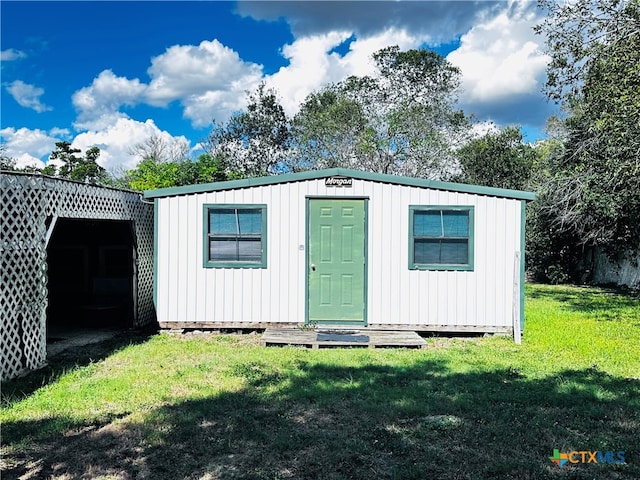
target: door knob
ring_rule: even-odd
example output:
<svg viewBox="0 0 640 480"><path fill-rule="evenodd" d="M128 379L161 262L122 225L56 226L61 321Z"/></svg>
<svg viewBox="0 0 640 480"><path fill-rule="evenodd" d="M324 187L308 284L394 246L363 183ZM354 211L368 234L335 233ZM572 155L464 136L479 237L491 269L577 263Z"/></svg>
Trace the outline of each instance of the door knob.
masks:
<svg viewBox="0 0 640 480"><path fill-rule="evenodd" d="M315 264L311 264L310 267L312 271L315 271L316 270L316 266Z"/></svg>

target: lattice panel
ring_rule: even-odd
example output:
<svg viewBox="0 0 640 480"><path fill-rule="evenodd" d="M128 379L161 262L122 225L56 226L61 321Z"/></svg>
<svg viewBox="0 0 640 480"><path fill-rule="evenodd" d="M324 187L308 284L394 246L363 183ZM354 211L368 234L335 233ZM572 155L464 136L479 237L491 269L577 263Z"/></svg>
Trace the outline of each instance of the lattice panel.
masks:
<svg viewBox="0 0 640 480"><path fill-rule="evenodd" d="M139 194L131 192L27 174L0 173L0 337L1 341L0 362L2 380L12 378L23 371L40 367L46 360L46 340L47 270L45 239L47 228L47 218L57 217L133 221L138 262L137 269L137 290L138 296L135 326L149 324L155 320L155 311L153 303L153 207L142 202Z"/></svg>
<svg viewBox="0 0 640 480"><path fill-rule="evenodd" d="M39 213L44 209L44 199L32 177L8 176L5 181L4 175L0 180L0 240L0 250L2 274L2 282L0 286L0 301L2 316L2 346L0 358L3 378L14 376L26 369L38 368L46 361L46 333L44 328L46 307L46 269L44 245L45 224L39 221Z"/></svg>

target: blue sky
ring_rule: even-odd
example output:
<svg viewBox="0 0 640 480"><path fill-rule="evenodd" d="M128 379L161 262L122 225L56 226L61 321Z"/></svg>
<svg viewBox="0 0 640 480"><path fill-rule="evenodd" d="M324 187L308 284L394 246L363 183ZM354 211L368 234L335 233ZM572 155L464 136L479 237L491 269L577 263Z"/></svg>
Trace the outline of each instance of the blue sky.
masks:
<svg viewBox="0 0 640 480"><path fill-rule="evenodd" d="M102 152L100 163L114 173L133 167L139 159L130 154L131 147L154 135L188 142L196 155L198 143L210 132L212 119L224 123L229 115L245 106L246 92L254 90L261 81L276 89L287 112L294 115L300 102L312 91L350 75L372 74L371 53L391 44L403 48L433 48L462 70L463 86L459 106L480 121L502 125L522 125L530 141L543 137L545 119L557 111L539 91L544 80L547 58L542 52L542 40L530 30L542 14L530 1L316 2L158 2L4 1L0 2L1 24L1 103L0 134L9 154L21 164L44 165L56 141L67 140L83 150L97 144Z"/></svg>

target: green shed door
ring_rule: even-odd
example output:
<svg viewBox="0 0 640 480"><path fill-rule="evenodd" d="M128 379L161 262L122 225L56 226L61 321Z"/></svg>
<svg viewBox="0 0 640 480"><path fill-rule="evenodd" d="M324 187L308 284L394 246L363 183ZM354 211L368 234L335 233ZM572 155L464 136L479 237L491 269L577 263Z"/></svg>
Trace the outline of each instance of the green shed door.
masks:
<svg viewBox="0 0 640 480"><path fill-rule="evenodd" d="M308 218L308 293L308 322L361 325L365 323L365 313L366 283L365 279L366 261L365 200L357 199L309 199Z"/></svg>

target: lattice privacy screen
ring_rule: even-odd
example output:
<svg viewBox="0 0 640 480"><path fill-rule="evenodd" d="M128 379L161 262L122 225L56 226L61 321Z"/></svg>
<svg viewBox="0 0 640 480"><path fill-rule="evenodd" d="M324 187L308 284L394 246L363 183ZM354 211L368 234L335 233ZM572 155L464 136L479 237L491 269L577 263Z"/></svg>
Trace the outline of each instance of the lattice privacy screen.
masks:
<svg viewBox="0 0 640 480"><path fill-rule="evenodd" d="M52 217L134 221L137 256L137 311L134 316L135 327L152 323L155 318L153 299L153 206L142 202L138 193L29 174L1 172L0 180L0 373L3 380L12 378L24 371L41 367L46 360L47 255L46 250L47 219Z"/></svg>

